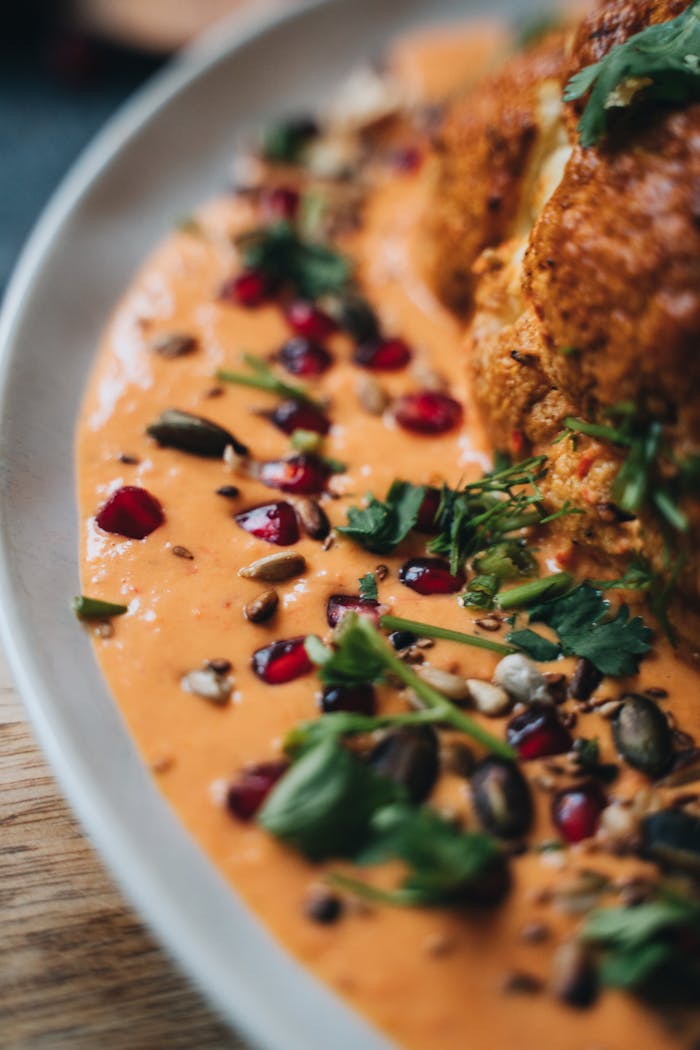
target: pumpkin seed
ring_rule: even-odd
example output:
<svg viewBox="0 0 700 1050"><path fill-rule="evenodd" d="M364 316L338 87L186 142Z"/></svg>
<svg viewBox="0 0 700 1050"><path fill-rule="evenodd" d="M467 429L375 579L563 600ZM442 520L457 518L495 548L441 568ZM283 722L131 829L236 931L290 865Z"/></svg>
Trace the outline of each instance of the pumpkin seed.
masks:
<svg viewBox="0 0 700 1050"><path fill-rule="evenodd" d="M274 589L270 589L263 592L244 606L243 612L246 619L253 623L263 623L269 620L273 616L277 609L279 602L279 597L277 593Z"/></svg>
<svg viewBox="0 0 700 1050"><path fill-rule="evenodd" d="M496 757L490 757L480 762L471 780L472 795L475 809L482 824L487 831L502 838L516 838L526 833L531 824L533 815L531 793L527 782L515 763Z"/></svg>
<svg viewBox="0 0 700 1050"><path fill-rule="evenodd" d="M383 387L371 376L359 376L356 387L357 396L361 407L369 414L375 416L381 416L387 407L389 402L389 398Z"/></svg>
<svg viewBox="0 0 700 1050"><path fill-rule="evenodd" d="M286 551L266 556L239 570L238 575L248 579L261 580L267 582L278 582L298 576L306 570L306 561L302 555L294 551Z"/></svg>
<svg viewBox="0 0 700 1050"><path fill-rule="evenodd" d="M642 850L645 855L665 866L676 868L696 874L700 874L700 819L680 809L674 808L660 811L645 817L642 826Z"/></svg>
<svg viewBox="0 0 700 1050"><path fill-rule="evenodd" d="M246 456L249 449L224 428L202 417L176 409L167 409L151 424L147 427L147 433L163 447L174 448L191 454L209 458L221 458L227 447L231 445L238 456Z"/></svg>
<svg viewBox="0 0 700 1050"><path fill-rule="evenodd" d="M419 803L425 800L430 793L436 781L439 770L439 756L437 735L431 727L402 727L391 731L375 746L369 757L369 764L381 775L405 787L412 802Z"/></svg>
<svg viewBox="0 0 700 1050"><path fill-rule="evenodd" d="M553 995L570 1006L587 1007L591 1005L597 996L598 988L597 972L590 953L585 946L576 941L570 941L561 945L554 954L552 961L552 974L550 984L550 989Z"/></svg>
<svg viewBox="0 0 700 1050"><path fill-rule="evenodd" d="M325 512L316 500L310 499L301 499L296 504L297 514L304 530L311 539L322 541L330 534L330 522Z"/></svg>
<svg viewBox="0 0 700 1050"><path fill-rule="evenodd" d="M660 775L670 764L673 752L673 744L671 730L663 713L654 702L644 696L636 694L630 694L622 698L622 704L613 721L613 736L618 751L628 764L650 776Z"/></svg>

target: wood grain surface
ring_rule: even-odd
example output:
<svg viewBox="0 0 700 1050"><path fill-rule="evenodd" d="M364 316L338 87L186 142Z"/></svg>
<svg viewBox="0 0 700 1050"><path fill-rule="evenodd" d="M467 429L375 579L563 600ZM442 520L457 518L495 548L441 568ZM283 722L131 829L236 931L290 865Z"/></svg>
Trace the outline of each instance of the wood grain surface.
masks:
<svg viewBox="0 0 700 1050"><path fill-rule="evenodd" d="M166 957L117 891L66 805L35 741L0 651L0 1047L4 1050L96 1050L162 1050L174 1048L245 1050L245 1046L213 1014Z"/></svg>

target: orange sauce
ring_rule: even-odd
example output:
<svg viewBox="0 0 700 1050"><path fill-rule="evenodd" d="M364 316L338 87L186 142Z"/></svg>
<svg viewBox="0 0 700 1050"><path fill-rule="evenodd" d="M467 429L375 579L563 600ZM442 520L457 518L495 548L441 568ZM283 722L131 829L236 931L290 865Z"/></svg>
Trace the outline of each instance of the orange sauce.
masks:
<svg viewBox="0 0 700 1050"><path fill-rule="evenodd" d="M144 429L164 408L175 407L205 416L231 430L262 460L286 453L289 440L255 412L275 405L273 396L233 385L210 397L217 367L238 367L243 349L268 354L290 335L277 306L249 311L216 301L216 292L235 267L228 235L254 225L255 215L246 201L226 199L204 208L198 217L203 235L175 232L142 268L110 321L83 406L77 438L83 593L129 604L128 614L114 621L114 636L95 639L97 656L134 739L156 774L160 788L209 859L292 953L400 1045L418 1050L492 1050L533 1046L543 1050L662 1050L687 1044L631 997L607 991L589 1011L574 1011L547 996L504 992L506 972L521 970L547 981L554 946L578 921L545 901L546 894L588 868L618 876L645 869L640 861L610 858L585 842L563 854L529 853L513 861L514 888L504 906L487 915L386 908L348 915L330 928L316 925L303 915L302 902L325 868L311 865L254 826L237 823L221 804L224 787L246 763L275 757L287 729L316 715L318 682L312 675L275 688L263 685L250 670L250 653L269 642L311 632L326 635L325 602L332 592L357 593L357 579L382 560L390 569L379 595L396 615L481 633L453 596L420 597L398 583L397 568L412 549L410 541L398 557L376 558L340 536L328 550L306 537L295 545L309 564L304 577L277 585L281 609L267 626L245 621L241 608L263 587L237 575L238 568L277 549L237 528L232 512L282 497L255 480L229 474L225 465L154 446ZM422 271L421 218L430 200L420 172L380 180L369 200L362 229L342 246L356 258L362 283L381 313L384 330L407 338L421 362L446 377L451 394L466 405L466 428L436 439L413 436L359 408L350 343L342 334L329 339L336 364L310 387L331 400L333 427L324 451L350 467L330 484L337 498L323 504L333 524L344 524L347 509L369 491L382 496L396 476L418 483L458 482L481 473L489 458L466 387L459 326L426 285ZM115 487L140 484L162 501L167 521L143 542L101 533L92 516ZM642 664L639 685L667 687L679 725L691 733L700 728L693 704L699 677L662 646ZM215 656L232 660L236 684L231 703L221 708L180 689L180 677ZM427 655L433 665L489 679L498 657L440 641ZM200 348L188 357L165 361L148 348L155 335L175 331L195 335ZM576 734L599 737L604 759L613 757L609 726L598 714L580 717ZM467 811L463 782L446 776L433 801ZM536 842L552 838L548 792L536 789ZM378 377L390 395L418 386L408 371ZM610 792L628 798L648 783L628 769ZM520 931L535 919L546 922L552 934L543 944L526 943ZM234 483L242 492L233 502L214 494L218 486ZM176 544L190 549L193 560L174 557ZM504 720L488 720L488 729L502 735ZM122 452L138 458L136 465L119 462ZM386 882L386 870L366 875Z"/></svg>

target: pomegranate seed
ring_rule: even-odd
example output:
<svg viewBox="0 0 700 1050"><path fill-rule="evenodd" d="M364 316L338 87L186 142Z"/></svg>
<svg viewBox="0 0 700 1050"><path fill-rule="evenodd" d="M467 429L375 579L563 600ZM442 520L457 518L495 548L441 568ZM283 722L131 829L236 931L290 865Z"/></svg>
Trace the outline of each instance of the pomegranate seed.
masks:
<svg viewBox="0 0 700 1050"><path fill-rule="evenodd" d="M265 486L296 494L311 494L320 492L324 489L330 473L328 466L315 455L303 453L283 460L268 461L260 466L259 479Z"/></svg>
<svg viewBox="0 0 700 1050"><path fill-rule="evenodd" d="M279 353L279 359L284 368L291 374L299 376L318 376L324 373L332 364L333 360L329 352L319 344L302 336L296 336L283 345Z"/></svg>
<svg viewBox="0 0 700 1050"><path fill-rule="evenodd" d="M426 489L425 495L419 509L415 526L416 530L422 533L431 535L435 534L439 531L435 520L441 500L441 492L437 489L431 487Z"/></svg>
<svg viewBox="0 0 700 1050"><path fill-rule="evenodd" d="M427 435L439 435L457 427L461 422L463 413L461 405L451 397L436 391L423 390L416 393L404 395L398 398L394 407L394 413L396 420L401 427L412 432Z"/></svg>
<svg viewBox="0 0 700 1050"><path fill-rule="evenodd" d="M235 514L234 519L239 526L249 533L274 545L286 546L296 543L299 538L299 528L297 518L292 505L286 502L276 502L257 506Z"/></svg>
<svg viewBox="0 0 700 1050"><path fill-rule="evenodd" d="M324 689L321 695L320 706L323 713L348 712L372 716L376 711L376 696L374 688L366 683L353 686L331 686Z"/></svg>
<svg viewBox="0 0 700 1050"><path fill-rule="evenodd" d="M261 199L262 208L266 216L270 219L280 219L291 221L296 217L300 202L300 194L296 189L286 186L277 186L268 189L263 192Z"/></svg>
<svg viewBox="0 0 700 1050"><path fill-rule="evenodd" d="M121 535L133 539L143 539L165 522L165 516L160 502L145 489L134 486L124 486L115 491L98 512L96 518L97 525L107 532Z"/></svg>
<svg viewBox="0 0 700 1050"><path fill-rule="evenodd" d="M279 403L275 409L267 417L277 428L287 434L291 434L297 430L304 430L326 435L330 428L330 422L320 410L307 403L293 399L289 399Z"/></svg>
<svg viewBox="0 0 700 1050"><path fill-rule="evenodd" d="M572 844L593 836L596 832L601 814L606 805L606 799L601 787L596 783L591 781L557 792L552 801L552 818L555 826L567 843Z"/></svg>
<svg viewBox="0 0 700 1050"><path fill-rule="evenodd" d="M337 626L348 612L354 612L368 618L377 626L379 619L379 602L375 600L362 598L356 595L335 594L330 596L327 603L326 615L329 626L333 628Z"/></svg>
<svg viewBox="0 0 700 1050"><path fill-rule="evenodd" d="M464 585L465 579L461 572L455 575L451 573L449 563L442 558L412 558L404 563L399 571L399 581L421 595L429 595L453 593L461 589Z"/></svg>
<svg viewBox="0 0 700 1050"><path fill-rule="evenodd" d="M396 170L407 173L415 172L421 167L423 160L423 154L416 146L407 146L395 150L391 158L392 163Z"/></svg>
<svg viewBox="0 0 700 1050"><path fill-rule="evenodd" d="M241 821L248 821L252 819L260 808L271 790L288 768L288 764L284 762L265 762L246 767L234 782L229 786L226 797L226 804L230 813Z"/></svg>
<svg viewBox="0 0 700 1050"><path fill-rule="evenodd" d="M523 761L564 753L572 748L572 739L570 733L559 720L554 708L550 705L534 703L527 710L511 719L507 727L506 737L509 744L514 747Z"/></svg>
<svg viewBox="0 0 700 1050"><path fill-rule="evenodd" d="M372 371L396 371L405 367L411 359L411 351L407 344L400 338L391 338L360 344L356 349L354 356L354 363Z"/></svg>
<svg viewBox="0 0 700 1050"><path fill-rule="evenodd" d="M285 309L285 317L289 325L297 334L310 340L323 340L335 331L337 326L333 318L318 308L311 302L304 300L295 300Z"/></svg>
<svg viewBox="0 0 700 1050"><path fill-rule="evenodd" d="M253 308L258 306L268 299L271 291L270 283L266 275L256 270L247 270L226 282L219 292L219 300L230 302L248 308Z"/></svg>
<svg viewBox="0 0 700 1050"><path fill-rule="evenodd" d="M306 652L305 645L305 636L300 636L295 638L277 641L254 652L252 658L252 666L254 673L267 684L272 685L284 684L309 673L313 669L313 665Z"/></svg>

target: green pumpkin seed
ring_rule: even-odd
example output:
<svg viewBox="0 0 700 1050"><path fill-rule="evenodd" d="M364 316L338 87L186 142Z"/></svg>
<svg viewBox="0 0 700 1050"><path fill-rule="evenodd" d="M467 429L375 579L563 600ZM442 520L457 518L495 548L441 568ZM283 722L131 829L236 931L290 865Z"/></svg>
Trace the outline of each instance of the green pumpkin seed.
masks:
<svg viewBox="0 0 700 1050"><path fill-rule="evenodd" d="M665 866L676 868L696 874L700 873L700 819L680 809L660 810L644 819L642 827L642 846L644 855Z"/></svg>
<svg viewBox="0 0 700 1050"><path fill-rule="evenodd" d="M516 838L526 833L531 824L533 815L531 794L527 782L515 763L496 757L490 757L480 762L471 780L471 787L474 806L481 823L487 831L501 838Z"/></svg>
<svg viewBox="0 0 700 1050"><path fill-rule="evenodd" d="M169 447L195 455L210 458L221 458L226 448L231 446L237 455L246 456L249 450L228 431L219 425L201 417L176 409L166 409L147 429L147 433L163 447Z"/></svg>
<svg viewBox="0 0 700 1050"><path fill-rule="evenodd" d="M669 766L673 752L673 743L671 731L664 714L654 702L644 696L636 694L630 694L622 698L623 702L613 721L613 735L616 746L621 756L628 764L650 776L658 776Z"/></svg>

